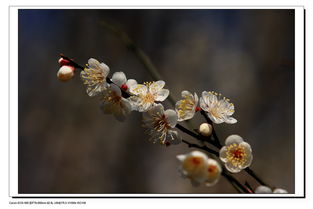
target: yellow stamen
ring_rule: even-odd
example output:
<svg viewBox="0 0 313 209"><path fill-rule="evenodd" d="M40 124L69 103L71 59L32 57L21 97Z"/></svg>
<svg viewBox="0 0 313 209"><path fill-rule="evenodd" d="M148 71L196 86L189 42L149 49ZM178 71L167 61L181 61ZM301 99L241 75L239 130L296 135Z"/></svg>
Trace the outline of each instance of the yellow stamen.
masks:
<svg viewBox="0 0 313 209"><path fill-rule="evenodd" d="M227 146L226 157L228 161L229 162L234 166L236 167L241 166L246 162L247 153L242 145L234 144L230 144L232 145Z"/></svg>

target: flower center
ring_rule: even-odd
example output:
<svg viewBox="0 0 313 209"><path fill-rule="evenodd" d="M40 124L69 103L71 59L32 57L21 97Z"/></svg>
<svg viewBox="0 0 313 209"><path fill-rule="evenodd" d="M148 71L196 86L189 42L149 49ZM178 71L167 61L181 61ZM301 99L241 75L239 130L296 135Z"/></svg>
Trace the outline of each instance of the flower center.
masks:
<svg viewBox="0 0 313 209"><path fill-rule="evenodd" d="M235 111L232 109L230 109L234 106L232 102L231 104L230 101L228 98L224 97L220 94L217 93L213 91L207 93L216 96L216 100L212 101L210 104L210 110L208 111L213 117L217 118L221 118L225 115L227 115L232 113Z"/></svg>
<svg viewBox="0 0 313 209"><path fill-rule="evenodd" d="M150 93L148 93L145 95L140 96L142 97L143 104L144 102L145 104L148 103L154 103L155 99L154 101L154 95Z"/></svg>
<svg viewBox="0 0 313 209"><path fill-rule="evenodd" d="M193 157L192 159L192 163L196 165L200 164L201 163L201 159L198 157Z"/></svg>
<svg viewBox="0 0 313 209"><path fill-rule="evenodd" d="M194 107L194 103L195 104L193 100L190 98L186 98L186 99L181 101L180 105L178 107L178 114L183 117L187 114L188 111L192 111Z"/></svg>
<svg viewBox="0 0 313 209"><path fill-rule="evenodd" d="M105 78L102 72L98 70L90 68L85 68L84 71L85 73L81 75L84 79L87 79L84 82L84 84L93 85L103 82Z"/></svg>
<svg viewBox="0 0 313 209"><path fill-rule="evenodd" d="M162 115L158 114L154 117L154 120L153 127L155 131L160 132L162 133L161 137L163 137L167 132L169 128L170 130L170 126L165 115L163 113ZM163 142L163 139L162 140Z"/></svg>
<svg viewBox="0 0 313 209"><path fill-rule="evenodd" d="M246 162L247 158L246 160L247 155L244 148L240 145L236 144L232 144L228 146L227 149L226 155L229 162L230 162L235 166L237 167L242 165Z"/></svg>
<svg viewBox="0 0 313 209"><path fill-rule="evenodd" d="M211 173L216 173L217 169L217 166L215 165L209 165L208 168L208 172Z"/></svg>
<svg viewBox="0 0 313 209"><path fill-rule="evenodd" d="M204 163L204 159L202 157L198 156L190 156L183 162L182 166L185 171L191 176L196 175L202 172L204 168L205 164Z"/></svg>

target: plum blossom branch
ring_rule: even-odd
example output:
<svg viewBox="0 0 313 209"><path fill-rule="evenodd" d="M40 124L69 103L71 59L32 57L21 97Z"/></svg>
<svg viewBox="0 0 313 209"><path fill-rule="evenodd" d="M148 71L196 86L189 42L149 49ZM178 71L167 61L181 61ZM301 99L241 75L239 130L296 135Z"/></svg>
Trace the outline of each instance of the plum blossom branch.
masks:
<svg viewBox="0 0 313 209"><path fill-rule="evenodd" d="M202 136L195 133L184 127L179 124L176 124L175 128L177 128L183 132L193 137L202 142L206 141L207 142L211 144L217 148L219 149L223 146L220 143L219 139L213 127L213 123L212 121L202 109L200 112L204 117L208 123L212 125L213 131L212 129L213 140L208 140L207 137ZM195 144L193 144L185 140L181 140L185 143L190 147L192 147L200 149L208 152L215 155L215 156L219 156L219 153L211 149L206 146L202 146ZM72 59L62 54L60 54L61 57L68 62L68 64L78 69L82 70L86 69L83 66L77 63ZM257 176L255 172L248 167L244 169L246 172L262 185L266 185L262 179L261 181L261 178ZM132 95L125 91L121 88L121 92L123 96L123 97L127 98ZM106 78L106 82L110 84L112 84L113 83L111 79L107 77ZM230 180L231 177L226 178Z"/></svg>

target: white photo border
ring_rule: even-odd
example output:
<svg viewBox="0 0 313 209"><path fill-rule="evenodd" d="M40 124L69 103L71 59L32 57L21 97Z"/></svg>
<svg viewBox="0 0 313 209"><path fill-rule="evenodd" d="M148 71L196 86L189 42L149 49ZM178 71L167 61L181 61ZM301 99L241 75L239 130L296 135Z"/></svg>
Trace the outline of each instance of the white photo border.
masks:
<svg viewBox="0 0 313 209"><path fill-rule="evenodd" d="M304 45L305 41L305 10L303 6L212 6L89 6L9 6L9 122L9 137L8 141L9 147L9 178L8 193L9 197L18 198L61 198L113 198L117 197L124 198L177 198L185 198L189 197L196 198L218 198L216 197L226 198L269 197L305 198L305 102L305 49ZM19 194L18 191L18 9L88 9L294 9L295 13L295 194L217 194L56 194Z"/></svg>

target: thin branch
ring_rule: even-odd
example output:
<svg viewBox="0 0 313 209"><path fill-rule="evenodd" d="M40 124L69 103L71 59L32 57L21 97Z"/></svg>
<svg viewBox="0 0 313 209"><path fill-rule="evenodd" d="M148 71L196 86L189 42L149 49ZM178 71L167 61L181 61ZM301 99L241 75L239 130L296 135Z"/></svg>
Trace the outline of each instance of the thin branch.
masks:
<svg viewBox="0 0 313 209"><path fill-rule="evenodd" d="M59 56L68 61L69 61L69 65L73 66L74 67L79 69L84 70L84 67L81 65L77 63L72 59L66 56L61 53L60 55L59 53Z"/></svg>
<svg viewBox="0 0 313 209"><path fill-rule="evenodd" d="M193 148L192 147L200 149L208 152L215 155L219 155L217 154L219 153L205 146L199 146L201 145L191 143L183 139L182 142L188 145L189 148Z"/></svg>
<svg viewBox="0 0 313 209"><path fill-rule="evenodd" d="M269 186L265 183L264 182L261 178L257 176L255 172L248 167L244 169L245 171L246 172L262 185L267 186Z"/></svg>
<svg viewBox="0 0 313 209"><path fill-rule="evenodd" d="M244 185L248 188L247 189L251 191L250 193L255 193L253 189L250 184L246 181Z"/></svg>
<svg viewBox="0 0 313 209"><path fill-rule="evenodd" d="M232 182L238 186L244 193L252 193L244 186L236 179L232 176L228 174L228 173L223 170L222 175L227 178L230 182Z"/></svg>
<svg viewBox="0 0 313 209"><path fill-rule="evenodd" d="M207 138L201 135L199 135L193 132L179 124L177 124L176 127L177 128L183 132L189 135L202 142L207 142L213 145L218 148L219 148L219 145L215 143L215 142L211 140L207 140ZM218 154L217 155L218 157Z"/></svg>
<svg viewBox="0 0 313 209"><path fill-rule="evenodd" d="M100 22L101 25L113 33L124 43L126 47L134 53L142 64L143 64L145 68L150 74L154 80L163 80L157 69L150 59L129 37L126 33L115 26L103 20L103 21ZM174 98L170 95L169 95L168 99L173 106L175 106L175 102Z"/></svg>

